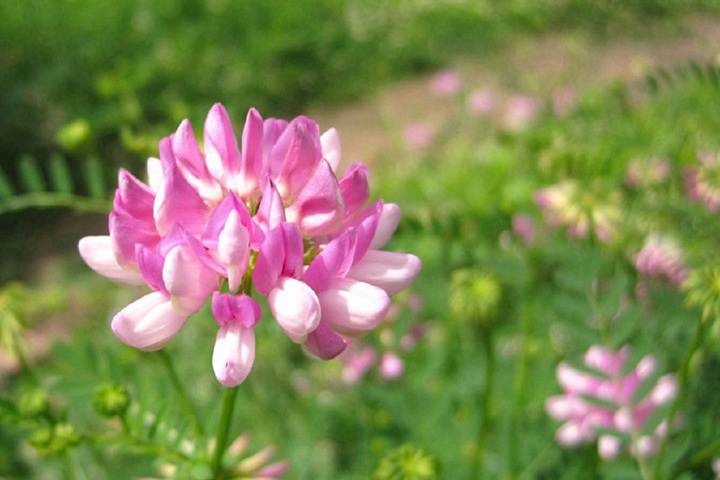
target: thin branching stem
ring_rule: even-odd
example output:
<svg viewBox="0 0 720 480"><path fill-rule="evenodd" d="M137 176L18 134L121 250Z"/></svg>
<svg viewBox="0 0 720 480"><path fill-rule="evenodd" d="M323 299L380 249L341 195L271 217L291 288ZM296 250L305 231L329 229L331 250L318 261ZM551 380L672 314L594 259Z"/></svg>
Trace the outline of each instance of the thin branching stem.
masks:
<svg viewBox="0 0 720 480"><path fill-rule="evenodd" d="M203 433L202 425L186 391L169 355L164 349L159 351L159 355L166 370L170 378L172 384L179 398L181 407L191 424L193 429L193 433L196 439L201 437Z"/></svg>

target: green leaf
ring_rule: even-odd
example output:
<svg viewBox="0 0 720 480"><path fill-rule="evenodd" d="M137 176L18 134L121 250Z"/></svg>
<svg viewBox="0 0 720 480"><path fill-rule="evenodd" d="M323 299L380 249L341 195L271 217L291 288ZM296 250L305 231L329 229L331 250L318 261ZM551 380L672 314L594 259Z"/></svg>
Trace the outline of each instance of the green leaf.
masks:
<svg viewBox="0 0 720 480"><path fill-rule="evenodd" d="M14 196L14 189L10 181L4 171L0 170L0 198L8 198Z"/></svg>
<svg viewBox="0 0 720 480"><path fill-rule="evenodd" d="M49 164L50 170L50 179L54 190L61 193L69 194L73 194L73 181L67 161L60 154L55 154L51 156Z"/></svg>
<svg viewBox="0 0 720 480"><path fill-rule="evenodd" d="M27 155L23 155L19 162L19 173L21 182L27 191L31 193L36 193L45 191L45 183L43 179L43 175L34 157Z"/></svg>
<svg viewBox="0 0 720 480"><path fill-rule="evenodd" d="M106 197L106 190L101 161L97 156L92 155L92 156L87 157L85 166L86 178L88 192L91 198L101 199Z"/></svg>

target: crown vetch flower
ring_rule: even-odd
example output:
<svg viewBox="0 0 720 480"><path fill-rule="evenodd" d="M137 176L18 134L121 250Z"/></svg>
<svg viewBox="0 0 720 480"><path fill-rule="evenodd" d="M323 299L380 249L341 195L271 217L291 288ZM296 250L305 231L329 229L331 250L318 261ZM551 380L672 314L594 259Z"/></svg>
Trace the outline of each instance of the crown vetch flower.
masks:
<svg viewBox="0 0 720 480"><path fill-rule="evenodd" d="M676 395L676 382L672 375L661 376L643 398L637 398L641 388L650 378L655 368L655 359L650 355L643 357L631 372L625 371L630 349L625 347L617 351L594 345L585 354L584 365L596 373L584 372L561 362L557 369L557 377L565 393L548 398L545 405L546 410L551 417L564 422L555 435L561 445L570 446L591 442L598 437L598 448L601 458L613 458L619 454L624 440L628 440L631 454L638 456L652 455L667 432L667 424L663 421L654 427L649 422L651 414L661 406L666 404Z"/></svg>
<svg viewBox="0 0 720 480"><path fill-rule="evenodd" d="M355 162L338 176L341 143L334 128L322 134L314 120L300 116L291 121L264 118L254 109L249 110L239 143L223 105L213 105L205 121L202 150L187 119L182 122L174 134L161 140L158 158L147 159L148 185L121 168L107 236L84 237L79 243L80 255L95 272L122 283L146 285L153 291L121 310L111 321L112 331L127 344L145 350L161 349L178 333L187 320L212 298L212 312L219 326L212 363L218 381L231 387L245 380L254 362L254 327L262 315L259 304L249 296L253 288L267 299L271 312L288 337L321 358L331 359L347 348L346 336L362 335L382 323L390 305L390 296L405 290L418 274L422 263L414 255L381 250L398 226L399 207L381 201L367 204L370 196L367 167Z"/></svg>

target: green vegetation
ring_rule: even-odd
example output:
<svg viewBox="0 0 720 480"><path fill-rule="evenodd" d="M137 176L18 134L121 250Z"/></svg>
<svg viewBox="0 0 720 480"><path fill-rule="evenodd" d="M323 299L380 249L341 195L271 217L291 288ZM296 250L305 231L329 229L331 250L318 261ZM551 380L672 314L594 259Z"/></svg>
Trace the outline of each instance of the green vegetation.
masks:
<svg viewBox="0 0 720 480"><path fill-rule="evenodd" d="M720 151L720 71L716 65L687 62L677 69L653 72L641 86L618 82L601 88L577 89L575 105L560 115L543 102L537 116L520 128L508 128L489 116L472 116L463 108L465 91L457 94L454 114L426 149L396 146L370 170L374 194L401 206L404 216L391 248L419 255L424 269L411 291L398 297L396 317L363 341L378 351L398 353L404 361L404 375L390 381L373 368L354 386L342 381L343 362L313 360L288 340L267 313L257 327L257 355L253 372L239 390L229 441L248 431L252 453L272 443L292 466L288 478L332 480L379 478L468 478L472 470L487 478L520 479L639 478L641 468L649 479L711 479L713 458L720 457L720 320L717 212L688 197L688 174L702 167L697 153ZM534 35L558 29L589 29L598 37L652 17L668 20L687 12L719 12L715 3L673 0L424 2L327 0L306 3L287 1L100 2L34 0L0 3L2 60L0 212L9 231L26 220L51 239L58 222L47 224L56 211L36 213L31 207L62 206L83 222L87 211L106 212L118 165L139 166L147 154L156 154L158 137L172 132L183 117L201 118L213 102L222 101L237 118L251 105L278 117L301 113L306 106L352 100L395 78L444 64L465 49L475 54L511 48L514 35ZM196 430L212 431L220 414L221 389L209 369L215 327L207 308L194 316L168 350L193 405L184 403L162 356L125 347L109 331L107 318L138 294L97 277L71 252L48 264L33 263L33 281L5 284L0 291L0 359L21 359L0 377L0 479L93 478L121 479L156 476L166 462L190 466L175 478L210 479L201 462L208 437L187 445ZM683 419L659 455L641 465L627 452L612 461L600 460L594 443L568 450L553 439L559 424L545 413L545 399L560 392L554 369L561 360L577 366L589 345L630 346L633 360L653 354L659 374L675 372L681 385L676 418ZM682 286L641 275L633 260L650 236L663 234L680 246L690 279ZM572 184L568 199L574 213L555 226L535 200L540 189ZM5 251L4 266L35 259L24 238ZM428 329L412 349L401 349L401 339L419 324ZM520 214L532 227L532 239L512 225ZM104 449L121 432L131 432L133 442ZM200 429L187 417L195 407Z"/></svg>

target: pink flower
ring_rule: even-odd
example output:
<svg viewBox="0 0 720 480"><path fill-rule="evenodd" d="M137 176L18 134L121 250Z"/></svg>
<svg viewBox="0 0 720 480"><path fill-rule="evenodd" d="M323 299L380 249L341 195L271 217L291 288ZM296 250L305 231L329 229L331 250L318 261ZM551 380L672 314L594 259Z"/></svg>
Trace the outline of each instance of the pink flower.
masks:
<svg viewBox="0 0 720 480"><path fill-rule="evenodd" d="M406 146L413 149L422 149L428 147L432 142L434 140L435 134L427 124L419 122L417 123L413 123L405 127L404 134L404 138Z"/></svg>
<svg viewBox="0 0 720 480"><path fill-rule="evenodd" d="M522 129L529 125L537 116L539 112L539 104L538 100L531 96L526 94L517 94L510 97L506 102L503 122L505 126L513 130L517 130Z"/></svg>
<svg viewBox="0 0 720 480"><path fill-rule="evenodd" d="M689 198L703 204L710 212L715 213L720 210L720 184L716 181L720 172L720 155L706 152L698 152L697 155L701 165L687 168L684 173L684 181L686 190Z"/></svg>
<svg viewBox="0 0 720 480"><path fill-rule="evenodd" d="M346 336L360 336L382 323L389 308L391 296L407 288L420 271L420 260L412 255L381 250L398 225L399 207L379 201L369 204L368 170L361 164L351 164L340 177L336 174L340 161L340 143L334 128L321 135L316 122L301 116L290 121L263 119L256 110L250 109L239 143L223 105L213 105L205 122L202 152L188 120L183 121L175 133L159 142L159 158L148 159L148 185L121 169L109 223L110 236L84 237L79 244L80 256L99 274L123 283L146 285L153 291L120 311L111 322L113 332L127 344L147 351L162 348L178 333L186 321L212 299L212 312L219 326L212 363L218 381L231 387L245 380L254 362L255 346L253 327L262 317L258 303L248 296L252 289L265 296L274 318L292 341L305 344L312 353L329 360L346 348Z"/></svg>
<svg viewBox="0 0 720 480"><path fill-rule="evenodd" d="M468 98L467 103L470 112L476 115L480 115L489 114L495 107L495 99L493 95L489 90L483 89L479 89L471 92Z"/></svg>
<svg viewBox="0 0 720 480"><path fill-rule="evenodd" d="M565 394L548 398L545 405L546 410L551 417L564 422L555 435L561 445L572 446L590 442L598 438L598 450L602 458L613 458L619 454L623 442L628 442L632 455L651 456L668 429L664 421L653 427L648 420L656 409L672 400L676 394L676 384L673 375L667 375L658 379L652 389L641 399L637 399L637 393L649 380L655 368L655 362L653 356L645 356L630 373L625 373L629 350L626 346L618 351L593 345L585 354L584 363L592 372L581 371L563 363L558 366L557 376Z"/></svg>
<svg viewBox="0 0 720 480"><path fill-rule="evenodd" d="M650 235L646 241L644 246L634 257L634 263L639 273L644 276L649 278L668 282L673 285L678 285L684 281L688 273L687 269L684 264L682 252L680 248L671 240L657 235Z"/></svg>
<svg viewBox="0 0 720 480"><path fill-rule="evenodd" d="M460 90L461 82L460 76L458 72L454 70L444 70L437 73L432 79L432 88L435 93L442 96L451 96L456 94Z"/></svg>

